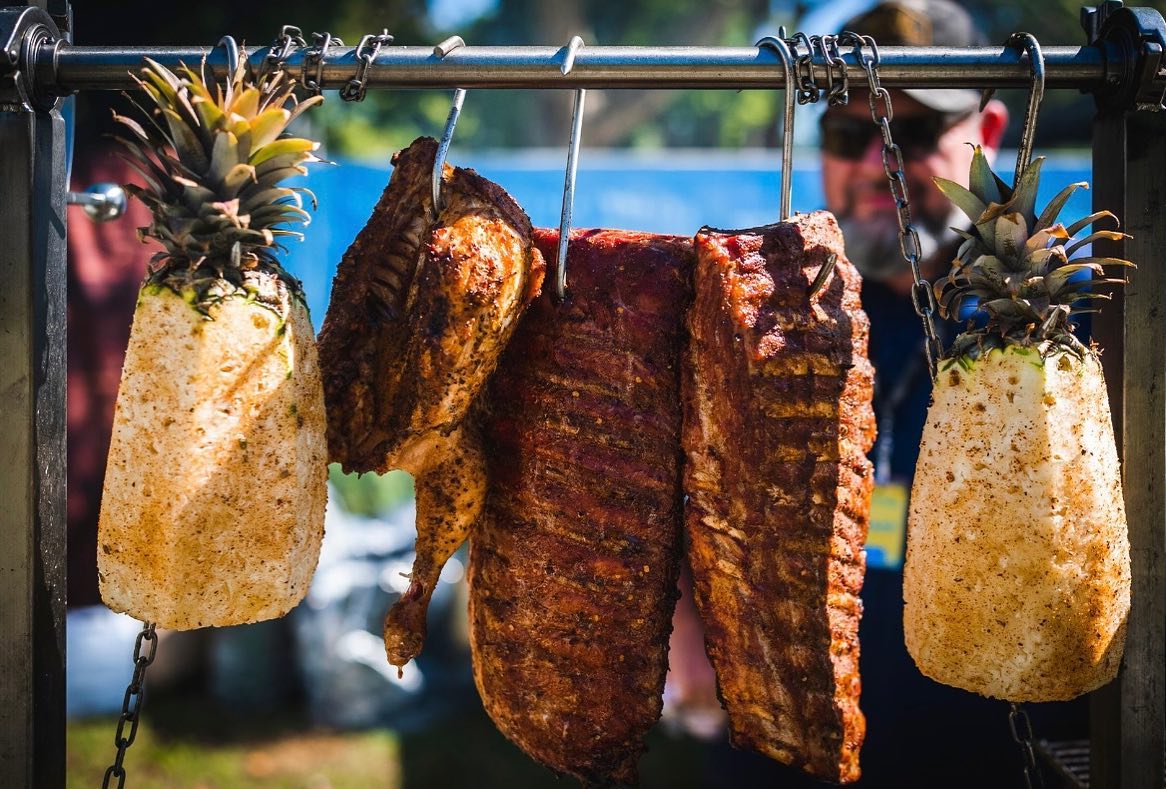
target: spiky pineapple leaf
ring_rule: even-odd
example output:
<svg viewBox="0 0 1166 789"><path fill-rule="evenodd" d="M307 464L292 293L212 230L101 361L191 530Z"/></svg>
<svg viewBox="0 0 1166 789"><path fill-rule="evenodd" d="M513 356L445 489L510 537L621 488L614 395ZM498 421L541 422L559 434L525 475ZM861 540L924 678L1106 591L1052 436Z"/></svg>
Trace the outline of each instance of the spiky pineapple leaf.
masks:
<svg viewBox="0 0 1166 789"><path fill-rule="evenodd" d="M982 309L998 319L1007 319L1010 323L1021 322L1032 324L1039 324L1043 319L1027 302L1008 298L989 299L981 304Z"/></svg>
<svg viewBox="0 0 1166 789"><path fill-rule="evenodd" d="M1070 258L1087 245L1100 241L1120 241L1129 237L1115 230L1098 229L1081 239L1073 239L1078 231L1104 220L1118 221L1110 211L1098 211L1066 227L1056 219L1075 190L1089 187L1083 182L1068 185L1057 194L1039 214L1034 211L1043 157L1033 160L1012 189L1006 186L989 168L981 150L974 149L969 176L969 190L945 179L935 179L938 188L974 222L971 231L955 229L962 240L948 275L933 287L943 317L955 317L969 303L988 316L986 321L969 322L969 330L959 337L948 354L963 365L962 354L972 358L991 349L1019 345L1039 349L1043 355L1059 348L1080 355L1087 351L1072 335L1070 316L1090 311L1087 302L1109 297L1096 291L1101 286L1125 284L1124 279L1105 276L1109 266L1132 267L1130 261L1097 256Z"/></svg>
<svg viewBox="0 0 1166 789"><path fill-rule="evenodd" d="M1101 264L1088 262L1076 262L1063 265L1048 273L1044 278L1049 293L1055 296L1077 273L1088 272L1104 275L1104 270ZM1092 276L1083 280L1092 281Z"/></svg>
<svg viewBox="0 0 1166 789"><path fill-rule="evenodd" d="M957 183L948 179L936 176L932 180L944 195L957 207L964 212L973 223L977 222L987 209L987 204L969 190Z"/></svg>
<svg viewBox="0 0 1166 789"><path fill-rule="evenodd" d="M1118 241L1130 239L1133 237L1122 232L1101 230L1102 231L1096 231L1074 242L1066 247L1066 253L1071 256L1076 251L1099 240L1105 240Z"/></svg>
<svg viewBox="0 0 1166 789"><path fill-rule="evenodd" d="M1120 227L1120 222L1115 214L1107 210L1102 210L1091 214L1071 224L1066 230L1070 237L1075 236L1076 233L1088 226L1092 226L1097 222L1103 219L1109 219L1113 220L1115 229Z"/></svg>
<svg viewBox="0 0 1166 789"><path fill-rule="evenodd" d="M971 266L989 276L998 278L1003 276L1006 270L1003 262L999 257L992 255L981 255L972 262Z"/></svg>
<svg viewBox="0 0 1166 789"><path fill-rule="evenodd" d="M1063 225L1059 223L1050 227L1046 227L1031 234L1025 244L1024 253L1029 256L1047 248L1051 242L1068 240L1069 236Z"/></svg>
<svg viewBox="0 0 1166 789"><path fill-rule="evenodd" d="M1135 264L1128 260L1118 258L1099 256L1090 256L1075 259L1071 262L1078 263L1097 263L1104 266L1115 266L1136 268Z"/></svg>
<svg viewBox="0 0 1166 789"><path fill-rule="evenodd" d="M1036 217L1034 212L1037 193L1039 186L1040 172L1046 157L1037 157L1026 167L1019 180L1009 201L1010 211L1018 213L1025 217L1027 223L1034 223Z"/></svg>
<svg viewBox="0 0 1166 789"><path fill-rule="evenodd" d="M316 150L320 145L315 142L299 138L284 138L271 143L253 152L250 162L253 165L258 166L283 156L292 155L303 155Z"/></svg>
<svg viewBox="0 0 1166 789"><path fill-rule="evenodd" d="M279 205L270 205L256 210L250 215L253 222L268 225L284 222L298 221L306 225L310 223L311 216L307 211L292 205L281 204Z"/></svg>
<svg viewBox="0 0 1166 789"><path fill-rule="evenodd" d="M291 115L289 111L279 107L266 110L257 116L250 122L251 144L255 149L260 149L274 142L289 122Z"/></svg>
<svg viewBox="0 0 1166 789"><path fill-rule="evenodd" d="M256 167L257 178L263 178L271 172L310 163L314 163L322 161L309 151L295 151L271 157L257 164L253 155L249 162Z"/></svg>
<svg viewBox="0 0 1166 789"><path fill-rule="evenodd" d="M1007 260L1015 260L1020 258L1028 238L1028 232L1027 223L1023 214L1019 212L1002 215L995 224L996 242L995 247L999 249L1002 257Z"/></svg>
<svg viewBox="0 0 1166 789"><path fill-rule="evenodd" d="M207 171L210 161L196 132L186 125L177 112L167 107L163 112L163 117L167 122L179 160L185 166L196 172Z"/></svg>
<svg viewBox="0 0 1166 789"><path fill-rule="evenodd" d="M973 195L985 204L1002 202L1002 194L1000 186L990 168L981 146L976 145L974 149L969 179L969 188ZM976 217L970 217L975 221Z"/></svg>
<svg viewBox="0 0 1166 789"><path fill-rule="evenodd" d="M289 124L293 122L302 114L308 110L324 101L323 96L317 95L308 98L295 104L290 111L287 123Z"/></svg>
<svg viewBox="0 0 1166 789"><path fill-rule="evenodd" d="M223 174L220 184L224 183L230 171L241 163L236 136L227 130L216 134L214 137L209 169L214 173Z"/></svg>
<svg viewBox="0 0 1166 789"><path fill-rule="evenodd" d="M259 109L261 98L259 89L255 87L247 87L237 94L235 100L229 108L229 112L239 115L245 118L249 121L253 120L259 113Z"/></svg>
<svg viewBox="0 0 1166 789"><path fill-rule="evenodd" d="M1076 182L1068 185L1053 198L1038 217L1033 229L1035 233L1052 225L1072 194L1079 188L1088 189L1090 185L1086 182Z"/></svg>
<svg viewBox="0 0 1166 789"><path fill-rule="evenodd" d="M165 277L182 268L189 273L210 265L210 273L196 275L207 282L224 279L237 286L245 280L231 268L270 264L278 267L273 248L277 245L272 225L304 224L311 218L303 208L303 189L280 187L282 179L307 173L303 165L320 160L311 153L319 146L311 141L283 136L290 120L319 103L319 99L297 103L292 90L295 84L285 73L273 74L260 85L251 84L244 59L224 83L212 81L204 58L197 70L182 66L174 73L149 58L135 81L152 110L143 113L150 123L115 116L130 138L119 138L127 150L125 157L142 176L145 186L132 188L131 193L149 207L154 219L139 235L159 240L165 251L154 259L169 261L153 273Z"/></svg>
<svg viewBox="0 0 1166 789"><path fill-rule="evenodd" d="M250 164L239 163L229 170L223 181L222 189L225 193L237 195L244 185L255 182L255 168Z"/></svg>

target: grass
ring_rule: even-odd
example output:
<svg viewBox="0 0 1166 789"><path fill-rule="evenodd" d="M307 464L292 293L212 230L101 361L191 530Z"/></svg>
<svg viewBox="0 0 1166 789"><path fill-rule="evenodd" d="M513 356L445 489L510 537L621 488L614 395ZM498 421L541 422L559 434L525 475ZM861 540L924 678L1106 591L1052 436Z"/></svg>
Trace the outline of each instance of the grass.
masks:
<svg viewBox="0 0 1166 789"><path fill-rule="evenodd" d="M176 789L222 789L257 786L284 789L392 789L403 786L400 773L399 740L389 731L342 733L287 729L271 720L238 741L227 740L212 730L205 735L169 733L150 722L153 712L148 706L136 740L126 754L127 785L138 787L172 787ZM70 722L68 729L67 786L97 786L115 753L112 743L117 718L96 718Z"/></svg>
<svg viewBox="0 0 1166 789"><path fill-rule="evenodd" d="M127 786L184 789L232 789L236 787L269 787L307 789L421 789L468 786L478 789L572 789L579 784L571 779L560 779L524 755L496 730L477 703L423 731L402 734L383 729L360 732L332 732L313 729L298 709L244 719L199 697L167 698L150 698L138 736L126 755ZM706 765L703 749L655 730L648 738L649 749L640 764L643 789L697 787ZM115 753L112 743L116 717L70 721L68 731L67 780L69 786L97 786Z"/></svg>

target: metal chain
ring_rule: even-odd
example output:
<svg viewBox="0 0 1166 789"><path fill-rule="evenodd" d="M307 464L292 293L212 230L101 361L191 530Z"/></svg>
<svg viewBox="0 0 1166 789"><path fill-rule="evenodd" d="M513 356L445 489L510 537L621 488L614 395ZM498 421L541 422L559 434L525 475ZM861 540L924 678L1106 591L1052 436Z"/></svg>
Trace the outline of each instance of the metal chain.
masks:
<svg viewBox="0 0 1166 789"><path fill-rule="evenodd" d="M136 739L141 711L144 704L146 692L146 670L155 658L157 646L157 637L154 623L143 623L143 628L136 638L134 650L134 672L123 699L122 711L118 721L114 741L117 750L114 761L105 772L102 784L102 789L115 785L119 789L124 788L126 773L123 763L126 752ZM148 645L148 651L143 654L143 645ZM112 779L116 779L116 784L111 784ZM128 723L128 735L125 730Z"/></svg>
<svg viewBox="0 0 1166 789"><path fill-rule="evenodd" d="M803 32L799 31L789 38L785 38L783 29L782 36L796 57L795 63L798 74L797 101L803 105L818 102L824 93L816 87L813 59L816 51L821 55L826 65L825 77L827 84L824 94L831 106L840 106L848 103L849 80L845 62L842 58L838 48L839 37L830 35L818 36L808 36Z"/></svg>
<svg viewBox="0 0 1166 789"><path fill-rule="evenodd" d="M363 101L367 91L367 74L379 51L384 45L392 42L395 38L388 33L387 29L383 29L381 34L370 34L363 36L356 49L355 56L358 63L355 75L340 89L340 97L346 101Z"/></svg>
<svg viewBox="0 0 1166 789"><path fill-rule="evenodd" d="M838 42L854 48L855 54L866 73L869 91L869 104L873 121L879 127L883 141L882 161L896 209L901 253L910 267L914 281L911 293L913 306L922 323L924 334L924 351L932 378L936 375L938 362L943 352L943 347L936 330L934 316L939 311L932 285L921 274L921 245L917 231L912 224L904 162L901 148L893 141L890 122L894 118L890 94L880 83L878 75L879 52L874 38L847 31L838 36Z"/></svg>
<svg viewBox="0 0 1166 789"><path fill-rule="evenodd" d="M796 64L799 75L798 79L797 100L799 104L803 105L817 102L821 96L816 84L813 71L813 54L814 46L813 42L804 32L798 31L787 42L793 52L798 54L800 46L805 45L806 53L797 55Z"/></svg>
<svg viewBox="0 0 1166 789"><path fill-rule="evenodd" d="M295 46L302 48L308 46L300 28L292 25L282 25L279 34L274 41L259 66L256 81L262 90L266 88L265 83L269 75L281 71L287 58Z"/></svg>
<svg viewBox="0 0 1166 789"><path fill-rule="evenodd" d="M893 111L890 94L880 83L878 76L879 54L876 42L871 37L844 31L836 42L854 47L856 57L866 72L869 91L869 103L872 119L879 128L883 139L882 161L896 207L901 253L910 266L914 281L911 294L914 308L922 323L925 337L924 351L933 379L943 350L936 330L934 317L938 309L933 287L922 275L920 268L921 248L918 234L911 221L904 163L901 149L893 140L890 127ZM1043 789L1043 780L1036 761L1031 723L1027 714L1018 704L1012 703L1009 714L1009 724L1012 738L1021 748L1024 763L1023 773L1026 789Z"/></svg>
<svg viewBox="0 0 1166 789"><path fill-rule="evenodd" d="M344 46L342 39L326 31L322 33L313 32L313 42L311 48L307 50L304 58L301 77L301 84L309 95L318 95L322 94L323 70L329 48L333 46Z"/></svg>
<svg viewBox="0 0 1166 789"><path fill-rule="evenodd" d="M826 35L818 37L820 47L827 64L827 97L829 106L845 106L849 99L849 80L845 62L842 58L839 49L839 36ZM837 83L834 77L834 71L838 72Z"/></svg>
<svg viewBox="0 0 1166 789"><path fill-rule="evenodd" d="M1044 789L1043 777L1038 766L1033 745L1033 733L1030 720L1024 709L1018 703L1011 703L1009 714L1009 726L1012 738L1020 746L1023 762L1023 772L1026 789Z"/></svg>

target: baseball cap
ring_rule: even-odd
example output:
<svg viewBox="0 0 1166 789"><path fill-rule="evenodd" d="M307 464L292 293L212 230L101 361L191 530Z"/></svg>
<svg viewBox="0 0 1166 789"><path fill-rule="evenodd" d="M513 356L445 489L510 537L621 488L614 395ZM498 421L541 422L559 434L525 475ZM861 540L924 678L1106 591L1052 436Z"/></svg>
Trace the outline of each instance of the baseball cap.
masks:
<svg viewBox="0 0 1166 789"><path fill-rule="evenodd" d="M976 25L970 14L960 5L950 0L891 0L877 3L846 22L841 29L872 36L879 46L915 46L964 47L981 46L987 43L986 38ZM946 113L962 113L971 111L979 106L980 92L972 89L904 89L905 93L929 108Z"/></svg>

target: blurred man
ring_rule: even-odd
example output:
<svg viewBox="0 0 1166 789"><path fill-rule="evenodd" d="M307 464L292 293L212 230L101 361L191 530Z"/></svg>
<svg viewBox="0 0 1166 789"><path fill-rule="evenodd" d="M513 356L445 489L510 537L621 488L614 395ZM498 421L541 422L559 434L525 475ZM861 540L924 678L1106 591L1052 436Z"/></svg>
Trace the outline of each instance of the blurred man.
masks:
<svg viewBox="0 0 1166 789"><path fill-rule="evenodd" d="M876 409L881 433L894 440L893 451L881 442L873 457L883 478L911 478L930 387L923 360L921 326L910 301L911 273L900 251L899 228L882 157L882 137L872 120L867 93L854 79L848 105L828 108L820 119L823 187L828 209L836 215L844 233L847 255L864 276L863 302L872 319L871 356L877 371ZM946 273L960 239L948 228L968 226L967 218L947 200L931 180L936 176L966 184L974 144L983 146L990 160L994 158L1009 117L1003 103L992 100L979 112L980 93L967 89L919 90L892 90L892 135L903 154L912 219L921 241L923 276L932 282ZM843 28L874 37L880 45L963 47L985 44L966 11L948 0L900 0L882 3L849 22ZM906 349L919 347L919 353L908 353Z"/></svg>
<svg viewBox="0 0 1166 789"><path fill-rule="evenodd" d="M876 370L874 406L880 434L872 455L876 477L861 628L862 707L868 718L867 738L862 755L865 787L1007 786L1020 779L1020 764L1007 730L1007 706L932 682L920 674L905 649L902 621L902 567L908 494L932 386L923 351L923 331L910 297L912 275L900 251L898 222L883 164L881 136L871 117L868 95L852 80L851 100L845 107L829 107L821 117L822 176L827 206L838 218L844 234L847 255L864 276L863 303L871 321L870 356ZM993 159L1009 117L1003 103L992 100L979 112L980 94L973 90L892 90L892 136L902 150L913 224L920 235L923 277L933 283L947 272L959 240L949 227L967 227L968 221L941 193L931 180L935 175L966 184L973 145L981 145ZM880 45L962 47L986 44L967 11L948 0L902 0L877 4L842 27L874 38ZM945 347L959 327L935 317Z"/></svg>

